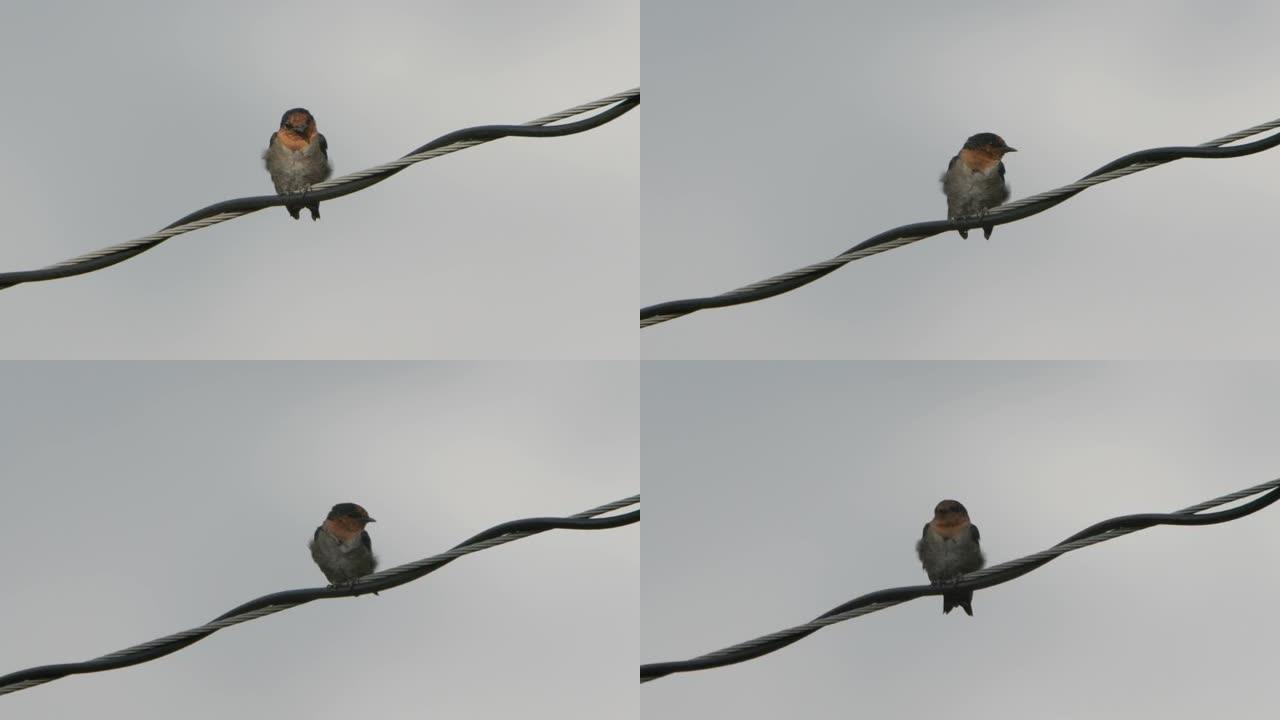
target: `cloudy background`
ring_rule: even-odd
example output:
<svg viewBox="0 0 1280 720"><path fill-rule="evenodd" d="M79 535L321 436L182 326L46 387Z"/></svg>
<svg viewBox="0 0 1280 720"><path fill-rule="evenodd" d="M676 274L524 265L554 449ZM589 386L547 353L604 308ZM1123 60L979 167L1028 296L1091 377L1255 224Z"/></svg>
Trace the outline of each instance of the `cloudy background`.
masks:
<svg viewBox="0 0 1280 720"><path fill-rule="evenodd" d="M1125 513L1171 511L1275 478L1280 471L1280 371L1264 365L1223 368L1204 365L772 363L647 363L642 371L645 513L642 567L643 660L649 662L684 659L797 624L867 591L926 582L913 545L938 499L953 497L967 504L991 565L1043 549L1096 522ZM1274 506L1243 519L1211 527L1150 529L1065 556L1018 580L976 593L973 618L942 614L940 598L921 599L832 627L770 655L738 665L669 677L641 686L645 717L806 718L892 717L1075 718L1259 716L1269 707L1279 630L1274 622L1280 510Z"/></svg>
<svg viewBox="0 0 1280 720"><path fill-rule="evenodd" d="M1273 70L1280 58L1272 30L1280 23L1280 6L1273 2L1093 2L1062 4L999 2L853 3L813 0L789 3L644 0L642 28L645 85L642 304L714 294L830 257L887 228L946 217L938 176L969 134L994 130L1020 150L1007 163L1014 199L1058 187L1134 150L1165 145L1194 145L1280 116ZM1232 160L1184 160L1099 187L1040 215L996 229L991 242L950 233L849 266L809 286L757 304L698 313L642 332L645 354L665 358L799 357L920 358L1277 357L1280 336L1270 331L1280 299L1275 208L1280 150Z"/></svg>
<svg viewBox="0 0 1280 720"><path fill-rule="evenodd" d="M358 501L379 520L370 530L384 568L435 554L494 524L525 517L566 515L629 496L638 490L636 364L618 364L10 364L0 373L0 457L4 458L6 577L0 597L0 674L35 665L87 659L204 622L242 602L273 591L322 585L324 579L307 554L306 541L334 502ZM418 581L373 597L319 601L224 631L168 657L127 669L72 677L0 698L4 718L448 717L635 718L639 529L630 527L595 531L553 531L463 558Z"/></svg>
<svg viewBox="0 0 1280 720"><path fill-rule="evenodd" d="M385 162L447 132L474 125L523 122L639 85L639 8L636 0L557 0L526 4L487 0L361 3L236 1L209 4L151 2L95 3L6 2L0 13L0 79L5 89L0 191L6 199L0 270L33 269L153 231L197 208L225 199L273 192L260 155L285 108L309 107L329 140L336 176ZM322 221L293 221L280 207L178 238L121 265L80 277L22 286L0 293L0 356L31 358L614 358L635 356L640 113L636 110L594 131L562 139L505 139L416 166L373 188L322 205Z"/></svg>

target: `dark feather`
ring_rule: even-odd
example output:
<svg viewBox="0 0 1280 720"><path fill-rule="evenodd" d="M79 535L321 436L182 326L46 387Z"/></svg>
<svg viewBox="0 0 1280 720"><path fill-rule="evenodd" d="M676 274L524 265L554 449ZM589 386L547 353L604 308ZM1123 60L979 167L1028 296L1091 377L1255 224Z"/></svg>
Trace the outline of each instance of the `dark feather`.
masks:
<svg viewBox="0 0 1280 720"><path fill-rule="evenodd" d="M971 605L973 593L972 591L960 591L943 595L944 604L944 614L949 614L949 612L957 606L962 608L968 616L974 616Z"/></svg>

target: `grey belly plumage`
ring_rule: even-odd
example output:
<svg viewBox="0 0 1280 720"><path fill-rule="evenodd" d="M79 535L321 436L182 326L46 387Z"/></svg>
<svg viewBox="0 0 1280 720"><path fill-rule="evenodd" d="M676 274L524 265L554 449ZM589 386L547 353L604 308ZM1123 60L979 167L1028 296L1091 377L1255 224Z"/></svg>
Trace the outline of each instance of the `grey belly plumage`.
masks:
<svg viewBox="0 0 1280 720"><path fill-rule="evenodd" d="M943 175L943 188L948 200L948 219L972 217L1003 203L1009 199L1010 191L1003 176L993 168L989 173L973 173L957 162L957 166Z"/></svg>
<svg viewBox="0 0 1280 720"><path fill-rule="evenodd" d="M957 538L948 539L932 534L920 540L917 545L917 551L923 566L931 582L938 582L981 569L985 563L979 545L974 542Z"/></svg>
<svg viewBox="0 0 1280 720"><path fill-rule="evenodd" d="M363 546L357 538L351 546L344 546L332 535L322 530L315 535L309 546L312 557L330 582L334 584L348 583L374 571L376 567L376 559L371 550Z"/></svg>
<svg viewBox="0 0 1280 720"><path fill-rule="evenodd" d="M327 179L333 171L319 142L313 142L304 149L296 151L289 149L275 141L264 154L265 163L278 193L282 194L302 192L311 186Z"/></svg>

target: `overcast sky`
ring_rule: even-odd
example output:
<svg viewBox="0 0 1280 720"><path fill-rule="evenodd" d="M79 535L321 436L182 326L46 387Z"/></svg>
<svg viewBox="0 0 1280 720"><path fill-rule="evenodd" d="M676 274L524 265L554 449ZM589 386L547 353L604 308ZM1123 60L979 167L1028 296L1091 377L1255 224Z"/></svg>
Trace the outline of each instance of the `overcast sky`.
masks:
<svg viewBox="0 0 1280 720"><path fill-rule="evenodd" d="M636 364L484 364L10 363L0 375L0 457L4 457L7 574L1 599L0 674L40 664L84 660L205 622L238 604L272 591L324 585L305 543L335 502L358 501L379 521L369 529L384 568L436 554L493 525L523 517L567 516L638 492ZM635 718L639 530L629 527L594 531L553 531L465 557L418 581L371 597L320 601L220 632L176 654L131 668L67 678L0 698L4 718L434 717Z"/></svg>
<svg viewBox="0 0 1280 720"><path fill-rule="evenodd" d="M1271 365L1242 366L1225 373L1211 365L952 363L667 363L647 363L642 370L644 488L647 496L642 561L643 661L684 659L807 621L852 597L883 588L928 583L913 550L937 500L954 497L968 506L990 565L1039 551L1100 520L1128 513L1172 511L1275 478L1280 471L1275 429L1280 421L1280 376ZM1274 506L1246 518L1211 527L1153 528L1065 556L1018 580L976 593L973 617L942 614L940 598L923 598L826 629L773 654L737 665L664 678L641 686L646 718L806 718L892 717L1077 718L1261 716L1274 675L1277 540Z"/></svg>
<svg viewBox="0 0 1280 720"><path fill-rule="evenodd" d="M221 200L274 192L260 157L285 108L309 107L329 143L336 177L391 160L443 134L472 125L522 122L639 86L639 9L636 0L353 2L236 2L202 3L78 3L6 2L0 13L0 77L5 88L0 190L6 198L0 270L33 269L152 232L189 212ZM418 165L373 188L322 205L322 220L292 221L283 208L270 209L179 238L121 265L80 277L22 286L0 293L0 358L629 358L635 356L640 114L638 109L601 128L565 139L504 139Z"/></svg>
<svg viewBox="0 0 1280 720"><path fill-rule="evenodd" d="M33 269L146 234L214 201L273 192L260 155L285 108L309 107L328 140L336 177L377 165L455 129L540 117L644 84L646 109L571 138L500 140L415 166L378 186L324 204L319 223L272 208L185 236L100 272L0 292L0 501L8 511L9 579L0 595L0 674L39 664L83 660L198 624L263 593L322 584L304 544L334 502L359 501L380 521L370 529L384 568L429 556L497 523L529 516L568 515L644 490L645 529L550 533L482 553L380 597L318 602L220 633L175 655L134 668L72 678L0 698L2 717L582 717L651 718L1108 717L1258 715L1277 643L1274 509L1221 527L1153 529L1071 555L975 598L976 617L944 616L932 597L836 626L758 661L636 685L638 663L687 658L799 623L866 591L926 581L912 547L937 500L952 496L969 506L991 564L1043 549L1097 521L1125 513L1174 510L1276 477L1280 365L1186 362L1280 359L1276 150L1237 159L1180 161L1101 186L984 239L950 233L864 260L781 297L681 318L637 333L639 306L725 291L831 257L886 228L946 216L938 177L969 134L995 131L1020 151L1006 159L1014 199L1061 186L1135 149L1197 144L1280 116L1273 94L1280 6L1259 0L1050 3L667 0L480 0L62 4L15 0L0 8L1 192L6 199L0 271Z"/></svg>
<svg viewBox="0 0 1280 720"><path fill-rule="evenodd" d="M883 230L911 222L945 219L939 176L969 134L993 130L1020 151L1006 160L1014 199L1067 184L1123 154L1150 147L1197 144L1280 116L1273 70L1280 58L1272 30L1280 23L1280 4L1258 0L1049 3L993 2L855 3L809 0L788 3L644 0L643 15L645 85L642 305L721 292L833 256ZM1101 186L1033 218L997 228L991 241L949 233L857 263L785 296L735 308L704 311L642 332L646 356L669 358L1084 358L1277 357L1280 335L1268 331L1280 302L1275 213L1279 149L1233 160L1184 160Z"/></svg>

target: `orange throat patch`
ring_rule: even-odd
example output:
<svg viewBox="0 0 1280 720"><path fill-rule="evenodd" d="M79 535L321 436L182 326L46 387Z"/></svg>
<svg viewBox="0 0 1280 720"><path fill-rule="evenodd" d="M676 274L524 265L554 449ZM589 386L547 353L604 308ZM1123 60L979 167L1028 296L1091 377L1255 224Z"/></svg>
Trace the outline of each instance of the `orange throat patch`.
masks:
<svg viewBox="0 0 1280 720"><path fill-rule="evenodd" d="M290 150L295 151L300 151L306 149L309 144L309 139L302 137L291 131L284 129L279 129L276 134L277 139L281 145Z"/></svg>
<svg viewBox="0 0 1280 720"><path fill-rule="evenodd" d="M978 172L987 172L1000 162L1000 155L981 149L962 149L959 154L961 160L971 171Z"/></svg>
<svg viewBox="0 0 1280 720"><path fill-rule="evenodd" d="M360 530L350 527L351 523L345 522L339 519L326 519L323 524L324 529L340 541L344 543L348 542L360 534Z"/></svg>
<svg viewBox="0 0 1280 720"><path fill-rule="evenodd" d="M941 522L935 519L931 524L935 533L944 538L951 538L959 536L966 531L970 524L968 520L958 520L950 522Z"/></svg>

